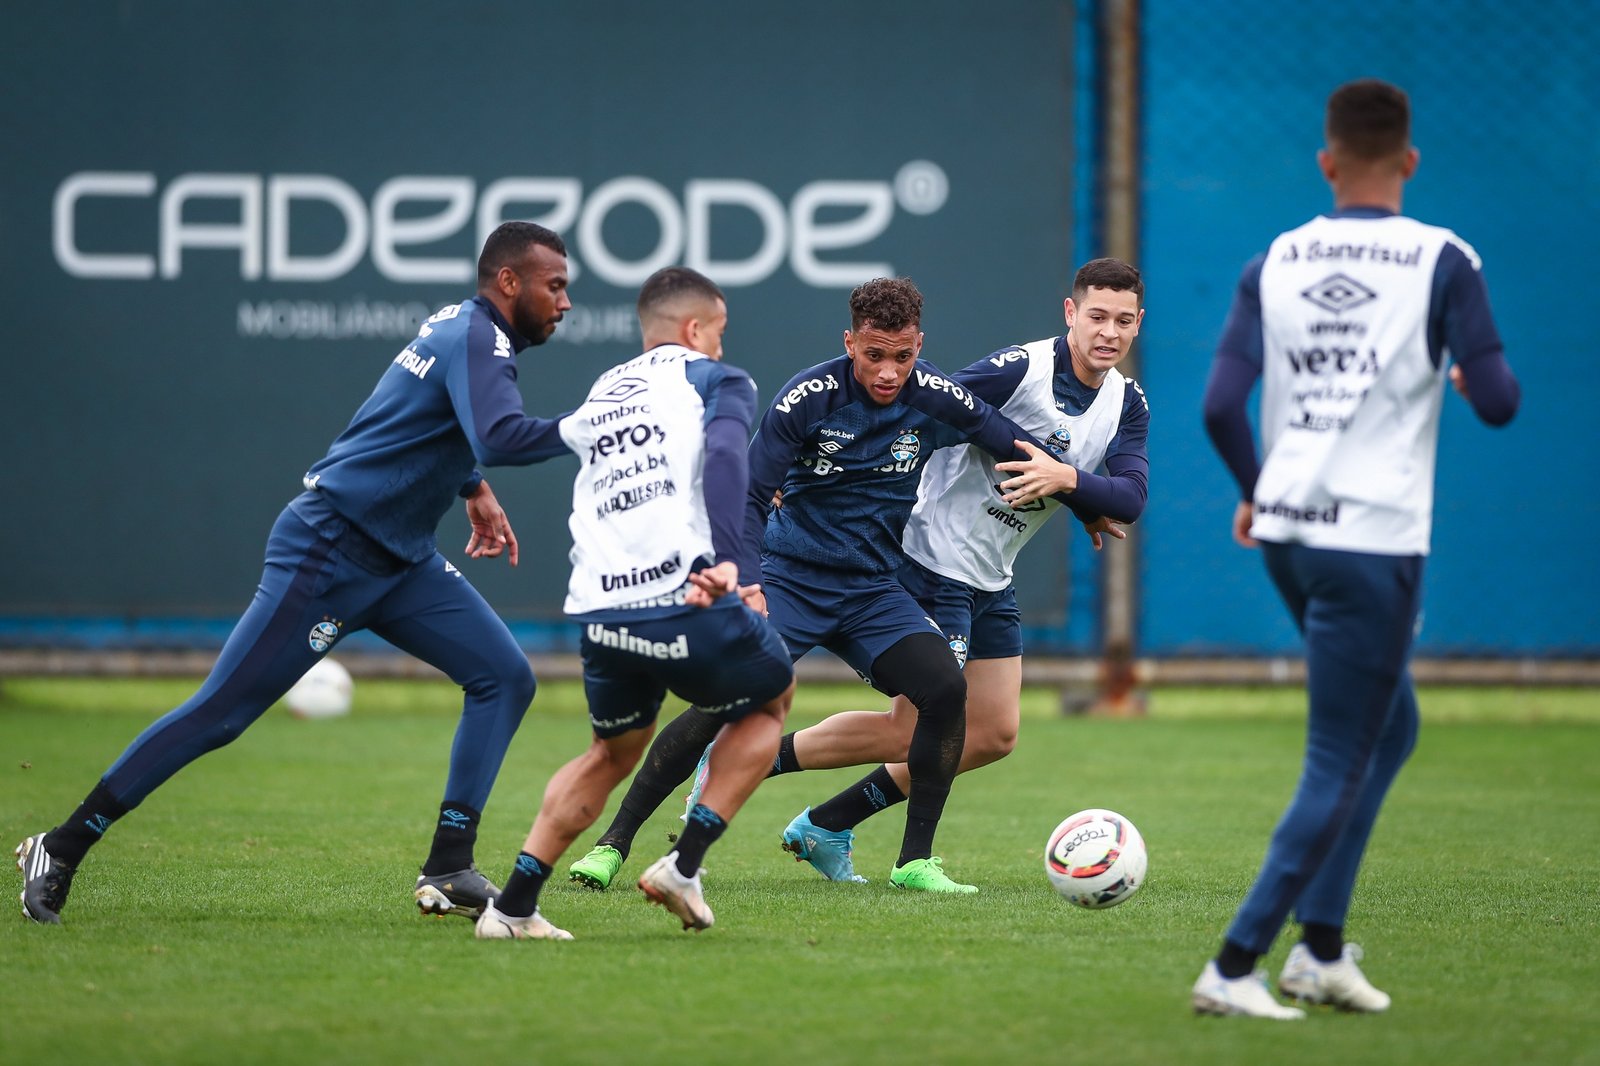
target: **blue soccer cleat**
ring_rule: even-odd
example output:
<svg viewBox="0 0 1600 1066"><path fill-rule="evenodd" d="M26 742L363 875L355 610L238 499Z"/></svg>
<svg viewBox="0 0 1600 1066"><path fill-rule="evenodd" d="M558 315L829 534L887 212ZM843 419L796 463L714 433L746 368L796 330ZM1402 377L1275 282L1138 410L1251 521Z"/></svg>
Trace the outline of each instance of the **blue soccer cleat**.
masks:
<svg viewBox="0 0 1600 1066"><path fill-rule="evenodd" d="M679 820L687 823L689 815L699 803L705 786L709 771L709 758L714 742L705 748L696 766L692 781L691 789L686 797L684 814L680 815Z"/></svg>
<svg viewBox="0 0 1600 1066"><path fill-rule="evenodd" d="M852 861L853 832L849 830L832 831L817 827L809 819L809 807L789 823L782 836L782 847L795 855L796 861L808 861L826 878L832 881L866 883L867 879L855 873Z"/></svg>

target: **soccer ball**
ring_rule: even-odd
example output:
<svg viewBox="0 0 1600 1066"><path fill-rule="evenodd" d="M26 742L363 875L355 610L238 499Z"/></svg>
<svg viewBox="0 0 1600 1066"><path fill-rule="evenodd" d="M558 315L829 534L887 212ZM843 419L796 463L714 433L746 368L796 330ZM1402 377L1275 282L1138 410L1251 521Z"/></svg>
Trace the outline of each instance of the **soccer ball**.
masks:
<svg viewBox="0 0 1600 1066"><path fill-rule="evenodd" d="M1147 851L1141 836L1130 820L1115 812L1102 809L1087 809L1074 814L1060 823L1050 834L1045 852L1045 869L1054 889L1070 902L1089 909L1100 909L1115 906L1132 896L1144 881L1147 865Z"/></svg>
<svg viewBox="0 0 1600 1066"><path fill-rule="evenodd" d="M290 713L300 719L315 719L335 717L347 714L351 709L353 681L347 669L332 658L324 657L315 663L285 694L284 701Z"/></svg>

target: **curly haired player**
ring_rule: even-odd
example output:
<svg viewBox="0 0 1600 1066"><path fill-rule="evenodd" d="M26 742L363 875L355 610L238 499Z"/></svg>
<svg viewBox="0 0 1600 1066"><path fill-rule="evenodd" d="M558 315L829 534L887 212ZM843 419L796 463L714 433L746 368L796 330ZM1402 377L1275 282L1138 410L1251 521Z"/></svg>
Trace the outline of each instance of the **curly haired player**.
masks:
<svg viewBox="0 0 1600 1066"><path fill-rule="evenodd" d="M945 633L899 581L902 536L927 461L936 449L971 443L995 457L1020 463L1040 484L1006 498L1021 506L1041 498L1056 483L1046 475L1063 467L1016 423L935 368L920 361L922 296L905 278L868 281L853 292L844 355L802 371L785 386L763 417L750 451L749 523L762 539L761 586L750 590L796 658L821 645L841 657L878 690L908 700L917 713L905 755L909 779L906 827L890 883L912 891L967 893L977 888L951 880L932 851L934 835L964 749L966 682ZM688 777L715 733L714 723L690 711L661 731L611 825L595 850L574 864L573 877L603 888L621 865L633 834L669 792Z"/></svg>

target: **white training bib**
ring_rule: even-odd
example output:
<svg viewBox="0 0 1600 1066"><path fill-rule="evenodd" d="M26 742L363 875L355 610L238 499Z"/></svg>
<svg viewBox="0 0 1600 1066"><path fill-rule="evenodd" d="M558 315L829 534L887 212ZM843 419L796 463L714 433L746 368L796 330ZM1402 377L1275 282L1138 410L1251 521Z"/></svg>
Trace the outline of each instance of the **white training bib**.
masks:
<svg viewBox="0 0 1600 1066"><path fill-rule="evenodd" d="M702 481L705 445L703 399L685 376L684 366L707 356L676 345L661 345L599 377L582 405L559 423L562 438L580 459L569 526L573 541L570 557L573 568L564 608L569 615L620 607L664 596L679 588L700 556L713 557L710 526L703 503Z"/></svg>
<svg viewBox="0 0 1600 1066"><path fill-rule="evenodd" d="M1252 535L1263 540L1390 555L1427 554L1430 539L1437 439L1446 361L1434 366L1429 354L1427 331L1437 261L1446 243L1455 243L1476 264L1477 254L1450 231L1401 216L1336 218L1322 216L1275 239L1263 265L1260 282L1264 358L1260 426L1265 457L1255 490Z"/></svg>
<svg viewBox="0 0 1600 1066"><path fill-rule="evenodd" d="M1011 585L1016 554L1061 505L1050 497L1016 509L1005 504L998 486L1010 476L994 470L996 460L974 445L938 449L927 462L916 501L901 541L906 554L928 570L986 591L1000 591ZM1107 448L1119 429L1126 387L1125 376L1110 368L1093 402L1083 413L1071 416L1057 407L1053 387L1056 337L1021 345L1020 352L1029 362L1022 382L1000 411L1041 441L1057 446L1065 438L1066 449L1056 457L1082 470L1093 471L1103 462Z"/></svg>

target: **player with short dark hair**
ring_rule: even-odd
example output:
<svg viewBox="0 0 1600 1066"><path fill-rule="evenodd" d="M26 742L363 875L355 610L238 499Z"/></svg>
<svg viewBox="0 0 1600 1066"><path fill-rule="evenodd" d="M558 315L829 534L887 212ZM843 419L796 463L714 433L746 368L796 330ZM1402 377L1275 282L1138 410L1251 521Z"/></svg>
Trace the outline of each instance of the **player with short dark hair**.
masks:
<svg viewBox="0 0 1600 1066"><path fill-rule="evenodd" d="M564 610L583 626L582 651L593 738L588 750L555 773L504 890L479 919L475 934L482 939L571 939L538 911L538 900L551 868L577 835L592 824L615 785L630 772L649 742L666 691L695 702L718 728L715 755L718 779L691 811L675 849L643 872L639 888L697 932L714 923L699 877L702 858L762 779L774 755L793 691L793 672L785 645L762 616L740 602L740 574L758 575L758 543L743 524L748 438L756 407L756 387L747 374L720 361L727 309L720 289L698 272L672 266L647 279L638 302L645 352L599 376L583 404L561 421L561 435L580 459L570 519L573 569Z"/></svg>
<svg viewBox="0 0 1600 1066"><path fill-rule="evenodd" d="M904 557L899 544L925 462L937 449L972 442L993 455L1058 466L1021 427L928 364L920 362L922 295L908 278L871 280L852 292L852 328L844 333L845 355L802 371L789 382L766 412L751 448L748 523L763 540L761 585L751 590L796 659L816 646L827 647L886 695L904 695L918 712L908 749L909 795L906 829L890 881L899 888L942 893L977 891L948 877L932 851L933 837L962 754L966 682L943 634L896 578ZM574 864L574 877L603 888L620 868L634 833L670 790L687 778L715 732L704 716L689 711L662 730L599 847ZM1019 494L1018 503L1033 502L1037 491Z"/></svg>
<svg viewBox="0 0 1600 1066"><path fill-rule="evenodd" d="M490 234L480 258L477 295L432 314L409 345L395 357L350 423L304 477L304 491L285 507L270 533L261 583L205 682L189 700L148 727L109 768L81 805L53 830L29 837L16 848L24 873L23 912L31 920L57 924L79 863L110 826L191 761L235 739L343 637L363 628L439 669L464 689L464 700L433 843L415 889L422 911L476 915L497 890L472 865L478 820L512 737L533 696L536 679L506 625L436 546L436 526L457 497L464 499L473 531L465 552L470 558L519 557L512 526L477 466L526 464L566 452L555 421L526 416L517 383L517 353L548 340L570 305L565 247L558 234L529 222L507 222Z"/></svg>
<svg viewBox="0 0 1600 1066"><path fill-rule="evenodd" d="M966 736L959 773L1003 759L1014 748L1020 720L1022 635L1012 571L1018 553L1059 506L1054 496L1012 506L1007 497L1025 488L1028 464L999 463L971 445L936 452L927 465L902 541L907 558L899 579L942 630L966 676ZM1087 261L1077 272L1064 307L1066 334L998 350L952 376L1045 443L1063 480L1045 488L1071 492L1080 506L1124 524L1139 518L1147 498L1149 409L1142 388L1115 368L1129 352L1142 323L1144 283L1139 270L1116 258ZM852 859L854 828L868 818L905 800L910 776L903 761L917 712L904 697L897 697L890 712L846 711L783 738L774 774L884 762L822 804L799 813L783 832L783 847L833 881L857 881ZM1102 532L1124 536L1107 523L1089 527L1098 551Z"/></svg>
<svg viewBox="0 0 1600 1066"><path fill-rule="evenodd" d="M1305 640L1309 705L1307 739L1300 782L1220 949L1192 988L1196 1011L1291 1020L1304 1013L1276 1002L1256 968L1292 911L1303 929L1277 981L1285 995L1353 1011L1381 1012L1391 1004L1358 967L1361 951L1343 938L1356 875L1384 796L1415 744L1419 716L1408 663L1420 610L1423 566L1430 540L1438 427L1447 376L1486 424L1505 425L1519 407L1520 389L1505 361L1476 252L1454 233L1401 215L1402 194L1420 159L1411 143L1409 100L1399 87L1370 78L1341 86L1329 97L1319 168L1332 189L1335 209L1281 235L1243 271L1215 356L1204 400L1206 429L1240 489L1232 530L1239 545L1260 548L1269 573ZM1258 378L1263 459L1258 462L1246 403Z"/></svg>
<svg viewBox="0 0 1600 1066"><path fill-rule="evenodd" d="M898 333L919 328L923 306L922 294L909 279L876 278L864 283L853 290L849 300L852 331L859 333L864 327L877 329L886 333Z"/></svg>

